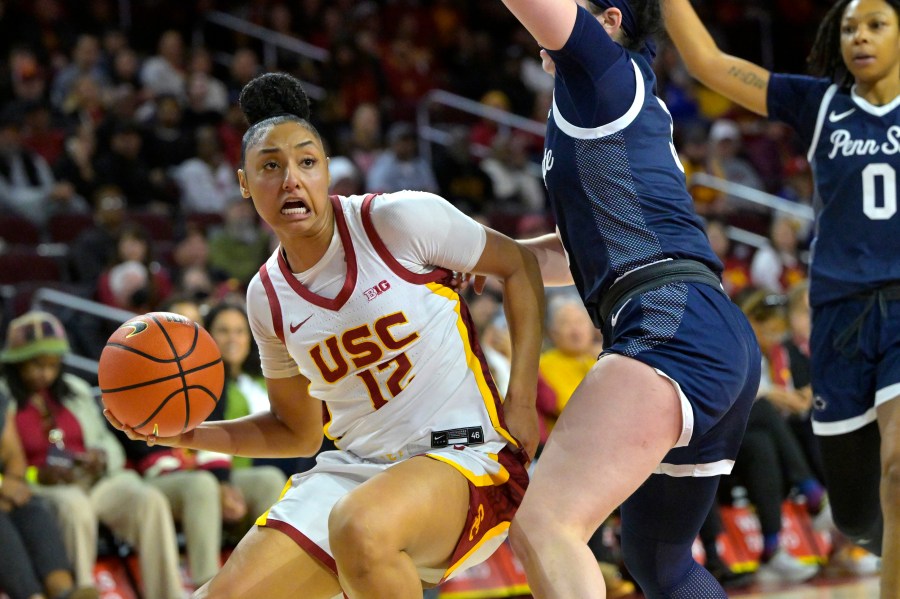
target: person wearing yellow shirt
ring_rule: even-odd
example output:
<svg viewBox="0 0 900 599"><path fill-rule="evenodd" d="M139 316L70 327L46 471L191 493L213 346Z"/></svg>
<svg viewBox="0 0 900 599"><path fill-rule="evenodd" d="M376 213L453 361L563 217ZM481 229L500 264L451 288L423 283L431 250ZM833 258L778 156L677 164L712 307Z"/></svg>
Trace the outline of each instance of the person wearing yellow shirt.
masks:
<svg viewBox="0 0 900 599"><path fill-rule="evenodd" d="M548 336L552 344L552 348L543 352L540 358L540 373L556 394L556 407L550 412L542 411L541 415L547 425L547 433L551 429L577 386L596 362L599 351L595 334L596 330L587 312L579 301L566 297L559 297L556 301L551 303Z"/></svg>

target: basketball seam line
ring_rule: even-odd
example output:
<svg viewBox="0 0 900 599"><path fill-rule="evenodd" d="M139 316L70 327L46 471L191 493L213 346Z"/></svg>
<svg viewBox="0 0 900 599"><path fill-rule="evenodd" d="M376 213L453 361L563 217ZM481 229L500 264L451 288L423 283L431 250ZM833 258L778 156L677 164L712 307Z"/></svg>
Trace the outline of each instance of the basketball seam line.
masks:
<svg viewBox="0 0 900 599"><path fill-rule="evenodd" d="M131 390L138 388L172 380L182 376L181 373L178 373L159 378L146 381L137 384L109 389L105 389L101 388L101 393L108 394ZM204 369L214 366L222 361L222 357L215 361L192 368L188 370L184 371L184 375L189 375Z"/></svg>
<svg viewBox="0 0 900 599"><path fill-rule="evenodd" d="M131 428L135 430L145 426L166 406L167 402L177 394L183 391L186 394L189 389L201 389L212 397L215 404L219 401L209 389L202 385L191 385L181 389L174 391L158 404L155 410L143 422ZM186 412L189 412L188 407L190 403L186 401ZM187 424L182 430L182 434L187 427Z"/></svg>
<svg viewBox="0 0 900 599"><path fill-rule="evenodd" d="M184 396L185 410L185 423L182 430L186 429L190 421L190 406L187 383L181 363L181 360L191 354L195 348L199 337L199 325L193 322L194 328L194 338L191 346L184 356L179 356L172 340L167 331L156 316L152 316L154 321L160 329L168 344L172 352L175 359L175 363L179 370L182 382L182 391ZM160 409L173 397L170 394L160 405L158 409Z"/></svg>

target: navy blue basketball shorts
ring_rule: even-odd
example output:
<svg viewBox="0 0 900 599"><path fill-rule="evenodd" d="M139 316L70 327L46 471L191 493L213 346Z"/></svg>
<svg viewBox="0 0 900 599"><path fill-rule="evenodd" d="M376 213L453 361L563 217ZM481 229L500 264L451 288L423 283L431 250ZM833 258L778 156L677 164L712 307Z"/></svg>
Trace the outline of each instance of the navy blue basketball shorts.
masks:
<svg viewBox="0 0 900 599"><path fill-rule="evenodd" d="M630 298L610 317L608 325L613 337L604 341L604 354L613 353L633 358L650 366L673 383L681 399L683 422L682 436L655 472L680 477L716 476L730 473L741 442L760 381L761 355L754 333L743 313L721 290L706 284L675 282Z"/></svg>
<svg viewBox="0 0 900 599"><path fill-rule="evenodd" d="M816 435L831 436L853 432L876 420L876 407L900 395L900 301L887 301L880 305L864 299L850 299L818 306L813 311L813 323L810 344L814 401L812 426Z"/></svg>

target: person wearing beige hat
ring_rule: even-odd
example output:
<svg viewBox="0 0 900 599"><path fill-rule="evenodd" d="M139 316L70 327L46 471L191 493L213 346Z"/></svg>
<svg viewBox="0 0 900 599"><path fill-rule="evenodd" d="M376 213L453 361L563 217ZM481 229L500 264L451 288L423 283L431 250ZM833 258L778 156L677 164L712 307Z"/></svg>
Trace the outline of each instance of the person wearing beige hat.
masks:
<svg viewBox="0 0 900 599"><path fill-rule="evenodd" d="M99 523L103 523L118 537L129 543L138 553L144 597L165 599L183 597L174 522L168 502L161 492L142 480L136 472L126 469L123 448L105 422L88 384L76 376L62 372L62 357L70 350L63 324L51 313L32 311L10 322L0 360L0 392L9 395L14 405L14 421L24 450L32 492L49 500L55 509L63 534L65 547L73 563L77 585L92 584Z"/></svg>

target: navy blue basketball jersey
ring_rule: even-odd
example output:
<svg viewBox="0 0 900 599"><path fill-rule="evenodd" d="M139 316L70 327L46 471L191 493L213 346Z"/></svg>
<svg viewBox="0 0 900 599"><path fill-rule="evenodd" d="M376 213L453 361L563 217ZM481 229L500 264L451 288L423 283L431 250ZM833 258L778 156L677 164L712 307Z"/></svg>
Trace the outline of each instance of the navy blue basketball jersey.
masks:
<svg viewBox="0 0 900 599"><path fill-rule="evenodd" d="M709 244L686 187L684 171L672 142L672 119L663 102L655 94L655 76L644 58L612 41L599 22L581 7L571 36L562 49L550 52L556 66L554 98L548 121L542 170L561 241L565 247L574 281L590 314L594 315L602 295L616 279L635 269L667 259L692 259L702 262L719 274L722 268Z"/></svg>
<svg viewBox="0 0 900 599"><path fill-rule="evenodd" d="M783 121L793 126L809 146L808 158L814 173L818 207L816 233L812 254L810 300L816 306L900 280L900 217L897 213L898 178L900 171L900 96L886 106L875 106L847 89L842 89L825 79L790 75L773 75L769 83L767 104L770 118Z"/></svg>

